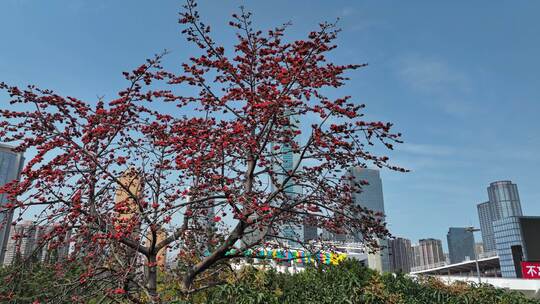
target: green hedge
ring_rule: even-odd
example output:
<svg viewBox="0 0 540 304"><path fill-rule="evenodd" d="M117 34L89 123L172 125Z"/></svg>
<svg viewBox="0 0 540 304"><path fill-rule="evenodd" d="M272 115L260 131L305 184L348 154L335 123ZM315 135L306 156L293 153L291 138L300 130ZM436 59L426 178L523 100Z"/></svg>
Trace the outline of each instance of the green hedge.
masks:
<svg viewBox="0 0 540 304"><path fill-rule="evenodd" d="M311 268L297 274L285 274L272 271L262 271L251 268L245 268L238 275L235 281L230 284L217 287L197 296L186 303L241 304L288 303L292 304L335 303L364 303L407 304L446 303L450 304L465 303L484 304L539 303L539 301L529 299L517 292L510 292L487 285L477 285L473 286L463 283L459 283L448 286L437 280L428 278L418 279L413 279L403 275L386 274L382 276L375 272L365 268L354 261L349 261L337 267Z"/></svg>
<svg viewBox="0 0 540 304"><path fill-rule="evenodd" d="M338 266L325 266L321 268L309 268L303 272L295 274L278 273L272 270L258 270L252 267L247 267L228 277L224 272L223 276L230 283L199 292L187 298L182 295L178 285L165 277L161 277L159 289L165 303L176 304L278 304L317 304L335 303L434 304L442 303L453 304L532 304L540 301L528 299L521 294L494 288L488 285L470 285L463 283L458 283L448 286L435 279L429 278L413 279L401 274L395 275L391 274L381 275L360 265L354 261L347 261ZM40 299L42 303L50 303L51 299L56 303L73 303L76 297L80 303L113 303L105 298L100 290L111 286L104 280L97 280L92 284L81 286L68 284L77 280L84 265L75 265L70 269L62 269L62 275L58 276L55 267L37 264L28 267L0 268L0 295L12 294L11 300L0 299L0 303L31 303L36 299ZM115 303L128 303L125 298L117 297Z"/></svg>

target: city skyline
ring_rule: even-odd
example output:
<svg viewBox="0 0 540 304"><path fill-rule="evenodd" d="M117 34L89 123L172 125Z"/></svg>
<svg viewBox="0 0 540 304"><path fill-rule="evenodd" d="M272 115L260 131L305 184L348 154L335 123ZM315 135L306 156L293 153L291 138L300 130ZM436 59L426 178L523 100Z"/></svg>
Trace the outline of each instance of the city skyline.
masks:
<svg viewBox="0 0 540 304"><path fill-rule="evenodd" d="M487 0L450 2L309 1L116 0L58 0L54 1L0 0L0 19L5 47L0 48L0 275L0 302L177 303L335 303L363 301L417 303L540 303L540 170L540 119L539 1L495 2Z"/></svg>
<svg viewBox="0 0 540 304"><path fill-rule="evenodd" d="M496 180L510 180L519 185L524 214L540 214L540 190L536 186L540 173L529 169L540 164L535 152L540 148L540 140L521 130L539 130L540 126L534 116L540 109L535 99L540 86L536 72L540 66L535 56L540 50L535 9L526 4L478 3L465 12L450 4L395 4L397 9L390 9L390 4L351 3L343 2L309 4L311 11L303 9L307 2L289 4L297 14L293 21L294 35L299 38L321 20L339 18L343 30L339 39L340 46L334 53L337 59L370 63L368 68L351 74L351 81L343 91L353 96L356 102L365 102L371 118L392 121L405 136L405 144L396 146L396 151L389 155L393 163L412 169L411 173L403 174L382 170L381 175L385 183L385 205L390 231L415 240L431 236L444 241L449 226L479 226L475 205L485 200L482 189L490 182ZM139 1L95 2L90 5L80 1L60 1L48 4L9 0L0 5L0 23L11 30L6 33L6 41L12 41L12 46L0 51L0 75L4 81L19 84L34 83L45 88L62 89L62 93L96 101L96 95L112 98L117 90L125 85L120 72L131 69L165 47L173 53L165 62L169 65L192 55L179 34L176 23L179 2L168 0L157 6ZM231 1L218 8L207 2L199 3L206 19L226 44L234 38L234 34L218 27L229 19L222 11L234 12L242 3L254 13L255 20L262 28L290 21L279 8L284 2L272 4ZM463 15L458 26L450 16L454 13ZM136 37L138 32L150 40L142 45ZM486 9L489 13L481 13L483 23L478 21L477 16ZM39 42L39 51L33 43L36 38ZM137 20L154 20L147 24ZM424 225L410 225L421 221ZM78 75L77 80L67 75ZM526 2L537 7L539 3Z"/></svg>

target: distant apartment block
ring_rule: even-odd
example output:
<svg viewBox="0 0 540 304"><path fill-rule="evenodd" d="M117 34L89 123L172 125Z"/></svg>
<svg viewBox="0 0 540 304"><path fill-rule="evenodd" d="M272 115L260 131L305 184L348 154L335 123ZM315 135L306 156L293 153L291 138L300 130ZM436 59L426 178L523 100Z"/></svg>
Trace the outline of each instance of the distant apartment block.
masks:
<svg viewBox="0 0 540 304"><path fill-rule="evenodd" d="M62 240L45 240L45 235L49 234L55 228L52 226L37 226L31 221L24 221L11 228L3 265L9 265L19 260L24 261L28 260L52 262L64 259L69 253L69 242L70 234L68 231ZM52 246L53 242L57 244Z"/></svg>
<svg viewBox="0 0 540 304"><path fill-rule="evenodd" d="M397 237L399 238L391 239L389 241L389 251L391 266L392 271L396 272L400 272L409 273L411 270L411 264L413 257L413 251L410 240L405 238Z"/></svg>
<svg viewBox="0 0 540 304"><path fill-rule="evenodd" d="M441 240L431 238L427 239L420 239L418 245L413 246L414 266L415 270L426 269L437 267L445 264L445 258L444 253L442 248L442 244Z"/></svg>

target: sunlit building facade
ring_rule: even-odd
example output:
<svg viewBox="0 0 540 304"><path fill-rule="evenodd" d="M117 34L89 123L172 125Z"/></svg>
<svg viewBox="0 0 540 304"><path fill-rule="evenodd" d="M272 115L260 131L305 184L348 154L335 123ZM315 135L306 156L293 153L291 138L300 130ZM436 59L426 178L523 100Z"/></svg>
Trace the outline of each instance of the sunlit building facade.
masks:
<svg viewBox="0 0 540 304"><path fill-rule="evenodd" d="M493 228L493 222L512 216L522 216L522 210L517 185L509 181L497 181L490 184L487 190L489 201L482 203L477 206L484 247L484 252L496 251L496 243Z"/></svg>

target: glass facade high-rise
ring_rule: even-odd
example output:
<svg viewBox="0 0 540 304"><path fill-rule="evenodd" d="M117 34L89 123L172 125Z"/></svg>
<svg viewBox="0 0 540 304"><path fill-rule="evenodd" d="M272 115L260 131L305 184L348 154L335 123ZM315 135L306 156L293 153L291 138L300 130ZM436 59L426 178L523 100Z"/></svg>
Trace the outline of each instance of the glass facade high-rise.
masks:
<svg viewBox="0 0 540 304"><path fill-rule="evenodd" d="M522 216L522 210L517 185L512 183L511 181L497 181L492 183L491 183L487 189L489 201L477 205L480 224L481 228L484 247L484 251L488 252L496 250L496 243L493 228L493 222L502 219L513 216Z"/></svg>
<svg viewBox="0 0 540 304"><path fill-rule="evenodd" d="M274 165L274 170L278 175L277 179L279 184L282 184L285 196L292 199L302 193L302 189L297 184L296 186L291 178L285 184L285 181L288 177L289 174L294 168L297 156L292 149L291 145L287 144L280 144L280 155ZM288 245L292 247L299 247L301 242L302 242L306 239L305 232L306 227L311 232L313 227L307 227L306 223L299 224L295 223L288 223L282 227L280 233ZM283 115L287 115L290 123L286 128L290 130L294 130L298 128L300 123L296 117L292 114L290 110L286 110ZM275 189L276 184L271 186Z"/></svg>
<svg viewBox="0 0 540 304"><path fill-rule="evenodd" d="M17 180L20 176L24 162L24 158L22 153L14 152L11 147L0 144L0 187L14 180ZM7 249L7 243L9 238L13 213L0 213L0 265L4 260L5 253ZM4 205L8 203L7 195L3 194L0 194L0 205Z"/></svg>
<svg viewBox="0 0 540 304"><path fill-rule="evenodd" d="M447 236L450 263L453 264L462 262L467 260L471 260L475 258L475 246L474 235L472 231L468 231L467 228L457 227L450 227Z"/></svg>
<svg viewBox="0 0 540 304"><path fill-rule="evenodd" d="M490 184L490 185L487 189L488 193L489 201L492 207L493 221L512 216L521 216L522 212L518 190L516 184L514 184L510 181L498 181Z"/></svg>
<svg viewBox="0 0 540 304"><path fill-rule="evenodd" d="M523 242L521 236L518 217L508 217L503 219L495 221L493 226L494 226L495 239L497 240L496 245L500 263L502 276L508 278L514 278L518 276L515 270L515 266L512 253L512 246L522 246Z"/></svg>
<svg viewBox="0 0 540 304"><path fill-rule="evenodd" d="M384 218L384 201L382 183L379 170L356 167L353 168L350 168L348 174L352 177L354 182L359 183L362 181L367 181L369 185L362 185L360 193L353 193L353 199L357 205L382 214ZM382 269L383 272L390 271L391 268L388 247L388 240L382 238L379 242L381 249L380 254ZM357 241L361 241L361 236L356 234L355 238Z"/></svg>
<svg viewBox="0 0 540 304"><path fill-rule="evenodd" d="M540 231L540 217L522 216L512 216L498 220L493 223L497 251L499 258L502 276L506 278L521 278L521 261L536 261L540 260L540 243L538 240L538 231Z"/></svg>

